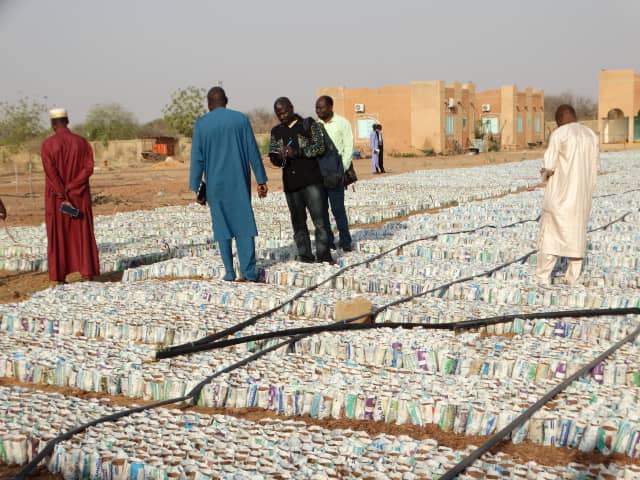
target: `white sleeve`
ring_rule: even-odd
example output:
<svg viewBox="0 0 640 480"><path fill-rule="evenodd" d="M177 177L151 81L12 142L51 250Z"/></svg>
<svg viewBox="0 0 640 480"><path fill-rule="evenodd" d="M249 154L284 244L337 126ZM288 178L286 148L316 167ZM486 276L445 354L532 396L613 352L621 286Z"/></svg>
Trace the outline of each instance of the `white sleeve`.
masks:
<svg viewBox="0 0 640 480"><path fill-rule="evenodd" d="M559 142L560 144L559 136L557 130L551 134L547 150L545 152L543 162L543 168L550 171L554 171L557 166L559 150Z"/></svg>

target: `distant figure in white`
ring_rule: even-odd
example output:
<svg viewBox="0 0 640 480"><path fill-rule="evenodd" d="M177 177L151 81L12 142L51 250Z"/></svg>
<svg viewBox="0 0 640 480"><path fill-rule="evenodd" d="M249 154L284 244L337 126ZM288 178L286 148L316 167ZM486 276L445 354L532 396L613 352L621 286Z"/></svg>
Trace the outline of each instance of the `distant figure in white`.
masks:
<svg viewBox="0 0 640 480"><path fill-rule="evenodd" d="M563 282L570 286L576 286L581 272L582 262L586 249L586 233L592 201L592 194L595 187L599 163L599 151L598 138L592 130L578 123L575 111L572 106L564 104L558 107L555 117L558 127L551 135L548 148L545 153L541 173L546 185L540 224L536 273L538 283L543 287L551 284L551 274L559 256L568 257L568 266Z"/></svg>

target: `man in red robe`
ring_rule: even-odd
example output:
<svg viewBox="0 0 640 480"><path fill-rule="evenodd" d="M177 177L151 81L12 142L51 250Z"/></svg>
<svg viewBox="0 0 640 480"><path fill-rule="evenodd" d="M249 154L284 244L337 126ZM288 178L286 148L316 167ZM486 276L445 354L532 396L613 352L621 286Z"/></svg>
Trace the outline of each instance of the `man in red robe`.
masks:
<svg viewBox="0 0 640 480"><path fill-rule="evenodd" d="M89 179L93 172L94 160L91 146L85 139L71 132L68 128L69 121L66 110L58 108L50 111L51 125L55 133L44 141L41 151L42 162L46 178L45 185L45 209L48 245L47 252L49 277L51 281L64 282L68 273L79 272L85 280L89 280L94 276L99 274L99 258L94 233ZM79 215L65 213L61 210L62 206L78 209Z"/></svg>

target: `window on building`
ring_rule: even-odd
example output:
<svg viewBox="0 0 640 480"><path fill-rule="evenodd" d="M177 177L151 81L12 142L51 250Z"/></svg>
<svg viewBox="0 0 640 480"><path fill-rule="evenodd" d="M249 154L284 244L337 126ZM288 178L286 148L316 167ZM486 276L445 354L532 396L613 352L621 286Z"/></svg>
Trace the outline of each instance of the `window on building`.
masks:
<svg viewBox="0 0 640 480"><path fill-rule="evenodd" d="M464 116L462 118L462 127L463 129L466 128L467 124L467 118L468 117Z"/></svg>
<svg viewBox="0 0 640 480"><path fill-rule="evenodd" d="M454 135L454 119L453 115L447 115L446 120L446 135Z"/></svg>
<svg viewBox="0 0 640 480"><path fill-rule="evenodd" d="M540 116L539 114L535 116L534 123L534 129L536 133L539 133L541 130L541 123Z"/></svg>
<svg viewBox="0 0 640 480"><path fill-rule="evenodd" d="M523 119L521 115L518 115L517 118L517 133L523 133Z"/></svg>
<svg viewBox="0 0 640 480"><path fill-rule="evenodd" d="M481 119L482 125L482 130L484 134L499 134L499 123L497 117L486 117Z"/></svg>
<svg viewBox="0 0 640 480"><path fill-rule="evenodd" d="M376 123L375 119L357 119L357 135L358 139L367 139L370 137L372 130L372 126Z"/></svg>

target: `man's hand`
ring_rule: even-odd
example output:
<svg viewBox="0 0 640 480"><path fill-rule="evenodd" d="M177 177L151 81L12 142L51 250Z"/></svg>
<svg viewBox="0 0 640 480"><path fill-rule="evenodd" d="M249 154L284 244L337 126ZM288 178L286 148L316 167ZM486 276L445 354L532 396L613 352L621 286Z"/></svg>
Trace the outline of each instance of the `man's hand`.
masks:
<svg viewBox="0 0 640 480"><path fill-rule="evenodd" d="M291 146L285 146L283 149L283 157L288 158L294 158L295 156L295 148L294 148Z"/></svg>
<svg viewBox="0 0 640 480"><path fill-rule="evenodd" d="M379 154L380 153L380 149L376 149L375 148L374 153Z"/></svg>
<svg viewBox="0 0 640 480"><path fill-rule="evenodd" d="M277 167L283 167L284 162L280 152L270 152L269 154L269 158L272 164L273 165Z"/></svg>
<svg viewBox="0 0 640 480"><path fill-rule="evenodd" d="M66 200L61 202L61 205L67 205L73 208L75 208L72 203Z"/></svg>
<svg viewBox="0 0 640 480"><path fill-rule="evenodd" d="M261 198L265 198L267 195L268 191L268 187L266 183L265 184L261 184L257 185L257 189L258 197Z"/></svg>
<svg viewBox="0 0 640 480"><path fill-rule="evenodd" d="M554 173L554 171L543 168L540 171L540 172L542 176L542 181L547 181Z"/></svg>

